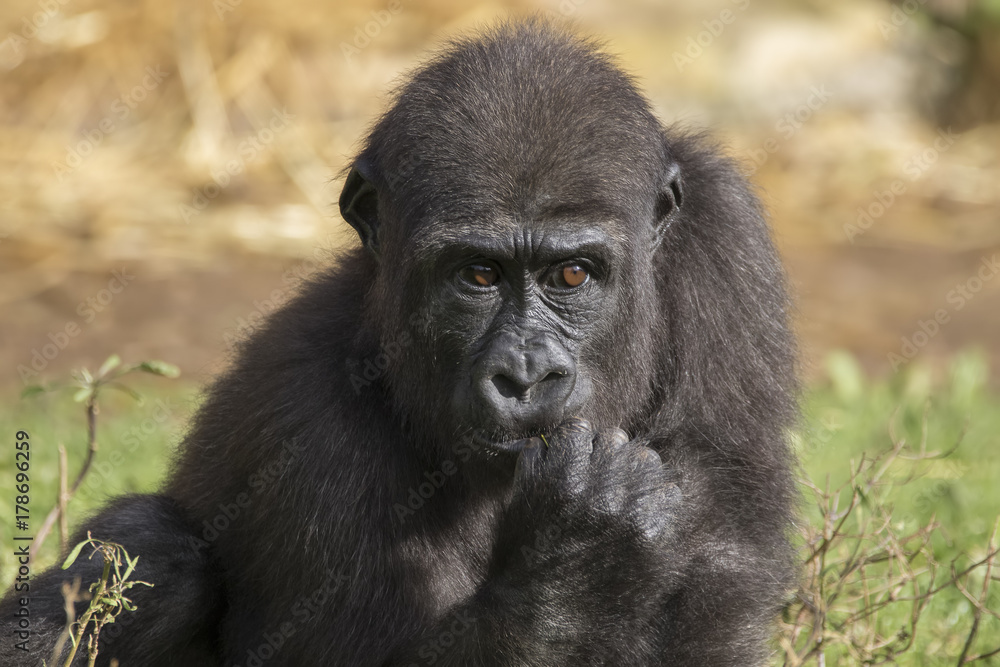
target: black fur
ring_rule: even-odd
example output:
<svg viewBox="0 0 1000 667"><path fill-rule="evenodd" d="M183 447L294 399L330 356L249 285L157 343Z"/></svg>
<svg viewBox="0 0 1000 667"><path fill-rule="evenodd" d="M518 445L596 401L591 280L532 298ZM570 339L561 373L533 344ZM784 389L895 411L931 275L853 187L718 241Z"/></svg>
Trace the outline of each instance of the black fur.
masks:
<svg viewBox="0 0 1000 667"><path fill-rule="evenodd" d="M372 130L348 178L341 209L363 239L247 342L235 367L217 380L188 437L162 496L119 500L87 526L95 536L123 543L142 559L136 576L157 586L136 595L139 608L125 634L102 642L99 665L117 656L123 665L702 665L716 667L762 664L771 622L792 571L788 542L792 489L785 430L795 416L793 355L782 272L757 200L737 168L701 138L664 130L630 79L594 46L539 21L507 25L454 44L416 72ZM34 583L35 663L13 653L5 633L3 665L39 664L62 619L56 584L66 574L52 571ZM482 256L451 256L457 246L485 243L498 249L487 257L504 280L484 289L456 280L454 269ZM550 264L538 255L553 242L578 243L592 233L604 234L595 247ZM581 260L592 279L576 290L552 287L564 260ZM79 564L70 573L96 579L94 565Z"/></svg>

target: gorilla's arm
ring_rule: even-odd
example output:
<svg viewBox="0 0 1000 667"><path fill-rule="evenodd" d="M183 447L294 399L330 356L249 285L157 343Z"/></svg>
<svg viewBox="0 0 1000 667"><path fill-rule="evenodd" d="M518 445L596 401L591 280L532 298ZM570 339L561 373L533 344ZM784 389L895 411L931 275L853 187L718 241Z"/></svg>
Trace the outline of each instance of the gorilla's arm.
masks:
<svg viewBox="0 0 1000 667"><path fill-rule="evenodd" d="M465 665L595 665L606 664L735 667L761 663L767 632L787 581L780 580L790 571L786 551L774 537L783 527L769 517L765 489L732 488L734 462L693 454L692 438L679 435L675 450L663 443L664 463L651 449L627 442L620 431L594 434L573 419L549 439L550 447L527 446L515 482L515 495L502 520L489 575L477 594L434 621L384 664L388 667L416 664ZM753 465L742 471L751 487ZM591 437L595 454L582 456Z"/></svg>
<svg viewBox="0 0 1000 667"><path fill-rule="evenodd" d="M672 552L680 494L654 450L632 441L619 429L594 431L588 422L571 418L548 437L530 439L521 454L514 482L514 497L503 515L487 579L474 596L435 622L385 664L390 665L424 664L430 658L443 665L539 665L649 664L655 645L652 628L660 596L676 577L676 563L667 563L664 556ZM626 626L632 638L627 644L617 640Z"/></svg>
<svg viewBox="0 0 1000 667"><path fill-rule="evenodd" d="M71 545L85 539L88 529L94 538L122 544L132 557L140 558L130 580L152 582L155 587L135 586L127 594L137 607L135 612L123 611L116 622L105 626L101 633L97 665L107 665L116 657L122 665L206 667L217 665L214 646L214 635L221 609L219 578L208 564L204 550L193 549L188 521L173 501L163 496L147 495L118 498L90 521L73 538ZM100 555L91 560L86 549L67 572L55 567L32 579L29 592L11 592L0 604L0 616L3 620L5 641L0 646L0 665L7 667L41 666L44 659L48 664L66 619L61 583L80 577L82 593L100 578L103 565ZM19 598L28 597L31 626L27 652L15 648L11 638L18 622ZM85 644L79 650L73 664L87 664ZM86 601L76 604L77 616L86 609Z"/></svg>
<svg viewBox="0 0 1000 667"><path fill-rule="evenodd" d="M704 425L693 434L678 434L662 448L665 468L676 471L683 497L673 549L678 569L655 621L659 660L648 663L712 667L758 665L765 664L766 643L785 593L791 585L794 567L783 537L788 529L783 508L786 490L769 469L768 460L746 460L720 444L724 439L709 440L705 434L712 432Z"/></svg>

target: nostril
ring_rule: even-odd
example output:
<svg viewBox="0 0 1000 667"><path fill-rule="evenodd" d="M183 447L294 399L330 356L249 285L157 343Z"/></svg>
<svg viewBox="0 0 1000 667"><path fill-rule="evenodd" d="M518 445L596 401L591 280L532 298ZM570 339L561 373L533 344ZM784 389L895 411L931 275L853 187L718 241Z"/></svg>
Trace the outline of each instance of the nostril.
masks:
<svg viewBox="0 0 1000 667"><path fill-rule="evenodd" d="M544 377L540 380L539 384L549 382L554 382L562 380L566 376L566 372L560 372L554 371L549 373Z"/></svg>
<svg viewBox="0 0 1000 667"><path fill-rule="evenodd" d="M520 400L526 400L527 389L504 375L495 375L491 380L497 392L504 398L516 398Z"/></svg>
<svg viewBox="0 0 1000 667"><path fill-rule="evenodd" d="M522 402L529 402L533 399L535 392L543 386L549 386L564 380L568 373L561 371L551 371L539 380L522 382L501 374L493 376L491 381L497 393L502 397L508 399L515 399Z"/></svg>

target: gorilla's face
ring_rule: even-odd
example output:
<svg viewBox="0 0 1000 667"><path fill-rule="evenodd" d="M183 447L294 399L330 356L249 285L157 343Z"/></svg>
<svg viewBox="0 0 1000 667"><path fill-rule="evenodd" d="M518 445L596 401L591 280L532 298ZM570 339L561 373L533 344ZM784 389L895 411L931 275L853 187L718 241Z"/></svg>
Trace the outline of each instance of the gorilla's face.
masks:
<svg viewBox="0 0 1000 667"><path fill-rule="evenodd" d="M654 261L658 228L677 206L676 168L668 164L645 179L624 179L629 161L611 151L559 171L532 171L528 166L502 171L477 163L473 156L459 169L442 170L429 164L408 181L410 192L375 184L377 177L361 173L368 166L359 161L345 187L344 207L377 259L376 281L369 298L369 316L379 333L383 350L396 346L386 377L393 397L413 428L446 448L463 441L493 455L516 453L527 437L551 431L568 417L585 417L598 428L629 427L650 402L655 383L655 332L661 330ZM365 236L368 224L378 235Z"/></svg>
<svg viewBox="0 0 1000 667"><path fill-rule="evenodd" d="M631 191L625 207L594 178L595 186L584 193L545 179L524 185L516 197L501 190L502 177L483 169L468 169L479 177L456 184L439 177L435 189L460 193L449 200L402 212L390 200L377 206L383 220L377 281L371 297L384 349L405 332L406 345L386 375L395 399L419 433L428 434L446 448L461 440L493 454L516 453L526 437L549 432L569 417L584 417L599 427L625 427L650 399L654 353L651 336L657 318L652 263L656 196L643 203L641 190Z"/></svg>
<svg viewBox="0 0 1000 667"><path fill-rule="evenodd" d="M436 314L429 324L424 353L431 352L441 362L436 370L447 390L446 416L460 432L472 429L472 437L497 449L515 448L513 441L551 429L570 416L587 414L597 384L602 384L600 369L593 364L602 343L602 333L611 331L605 318L615 312L622 250L605 226L564 219L557 209L540 212L528 223L500 219L483 225L437 226L421 237L417 271L428 283L423 293L429 304L436 304Z"/></svg>
<svg viewBox="0 0 1000 667"><path fill-rule="evenodd" d="M373 131L349 175L341 199L341 211L378 263L366 314L384 349L402 341L385 374L391 393L413 432L446 447L463 438L494 452L515 451L521 438L552 430L567 417L584 416L598 428L631 427L648 408L656 385L657 334L663 331L654 259L659 240L681 204L679 167L668 152L659 124L619 72L598 60L577 72L508 72L486 59L475 62L476 76L469 75L470 64L444 61L414 78Z"/></svg>
<svg viewBox="0 0 1000 667"><path fill-rule="evenodd" d="M628 174L629 160L609 151L559 170L533 170L526 159L516 169L498 170L469 157L457 168L441 169L431 163L407 181L408 191L375 184L378 176L362 174L368 166L359 161L348 180L342 205L377 259L376 280L369 297L369 315L385 351L402 340L385 375L394 399L416 432L447 448L462 440L494 454L516 453L525 438L551 431L568 417L586 417L596 428L629 428L650 403L656 383L656 332L663 329L657 299L656 238L679 202L676 167L668 162L642 180Z"/></svg>

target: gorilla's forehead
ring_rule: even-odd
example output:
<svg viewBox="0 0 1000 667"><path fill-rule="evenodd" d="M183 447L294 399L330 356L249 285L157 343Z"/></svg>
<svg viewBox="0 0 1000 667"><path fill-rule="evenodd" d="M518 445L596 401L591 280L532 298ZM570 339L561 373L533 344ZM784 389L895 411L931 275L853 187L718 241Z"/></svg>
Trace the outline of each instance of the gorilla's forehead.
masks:
<svg viewBox="0 0 1000 667"><path fill-rule="evenodd" d="M559 215L529 220L497 217L479 220L442 220L425 226L409 240L417 263L433 263L453 258L482 257L497 259L510 259L531 263L545 264L570 258L589 258L609 264L626 251L629 235L614 221L589 216L585 218L572 218Z"/></svg>
<svg viewBox="0 0 1000 667"><path fill-rule="evenodd" d="M435 215L463 215L462 208L499 209L513 215L533 215L537 209L556 208L599 211L605 215L632 216L637 201L652 201L661 166L654 136L640 142L635 135L620 131L611 118L584 132L575 122L549 129L509 109L493 110L494 121L447 127L439 123L397 128L399 139L379 156L378 163L390 192L405 206L416 205Z"/></svg>
<svg viewBox="0 0 1000 667"><path fill-rule="evenodd" d="M615 221L626 223L640 213L635 204L651 197L646 181L636 182L614 164L554 166L544 158L533 161L527 157L500 153L489 156L467 156L444 168L431 167L397 193L405 207L409 203L419 205L419 217L428 220L448 220L476 224L482 221L500 225L506 219L517 221L532 220L538 224L556 226L582 221Z"/></svg>

